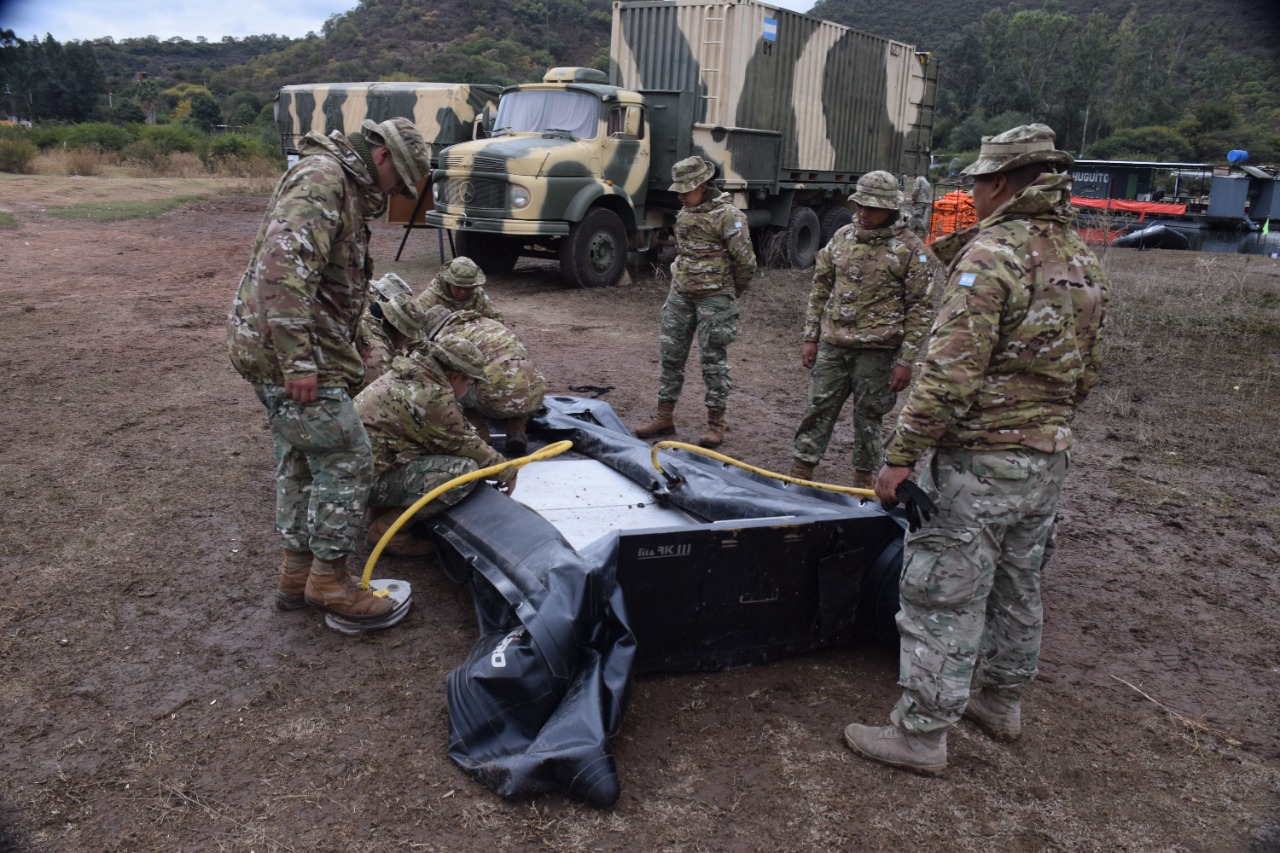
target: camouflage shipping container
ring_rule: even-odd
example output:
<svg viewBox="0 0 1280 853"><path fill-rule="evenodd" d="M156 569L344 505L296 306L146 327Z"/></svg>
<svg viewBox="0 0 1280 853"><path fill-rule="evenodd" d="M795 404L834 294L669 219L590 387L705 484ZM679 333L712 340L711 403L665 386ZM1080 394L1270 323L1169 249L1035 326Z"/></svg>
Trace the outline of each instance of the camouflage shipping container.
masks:
<svg viewBox="0 0 1280 853"><path fill-rule="evenodd" d="M757 247L766 259L806 268L826 238L852 219L848 199L859 175L877 168L907 173L927 168L937 74L936 61L911 46L749 0L614 2L610 76L584 68L555 68L541 82L504 89L491 138L453 146L441 156L433 187L436 209L426 215L427 223L456 231L460 248L492 273L508 270L520 256L558 256L565 279L580 286L609 285L621 278L628 249L645 250L668 238L680 202L667 190L673 163L695 153L717 165L716 183L747 215Z"/></svg>

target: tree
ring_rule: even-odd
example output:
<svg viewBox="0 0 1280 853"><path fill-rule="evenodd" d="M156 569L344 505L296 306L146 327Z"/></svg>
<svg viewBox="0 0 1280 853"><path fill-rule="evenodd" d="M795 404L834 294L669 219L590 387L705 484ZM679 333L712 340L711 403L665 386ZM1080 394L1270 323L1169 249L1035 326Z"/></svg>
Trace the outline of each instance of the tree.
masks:
<svg viewBox="0 0 1280 853"><path fill-rule="evenodd" d="M1059 99L1063 77L1060 69L1064 64L1062 55L1070 44L1068 38L1075 26L1075 19L1066 13L1041 10L1017 11L1009 20L1002 61L1007 64L1009 76L1016 80L1020 91L1017 105L1043 120L1048 120Z"/></svg>
<svg viewBox="0 0 1280 853"><path fill-rule="evenodd" d="M1087 142L1091 117L1096 127L1101 128L1101 122L1093 113L1102 95L1102 85L1103 75L1110 62L1111 47L1108 39L1110 27L1105 15L1095 9L1084 27L1076 36L1071 55L1071 63L1067 75L1067 89L1076 99L1076 106L1083 108L1078 149L1082 156ZM1057 142L1063 149L1071 147L1064 135Z"/></svg>
<svg viewBox="0 0 1280 853"><path fill-rule="evenodd" d="M156 125L156 114L162 99L161 89L158 83L148 77L138 82L135 88L135 98L144 112L146 124Z"/></svg>
<svg viewBox="0 0 1280 853"><path fill-rule="evenodd" d="M202 130L208 131L224 123L221 111L217 103L211 95L194 95L190 101L189 123Z"/></svg>

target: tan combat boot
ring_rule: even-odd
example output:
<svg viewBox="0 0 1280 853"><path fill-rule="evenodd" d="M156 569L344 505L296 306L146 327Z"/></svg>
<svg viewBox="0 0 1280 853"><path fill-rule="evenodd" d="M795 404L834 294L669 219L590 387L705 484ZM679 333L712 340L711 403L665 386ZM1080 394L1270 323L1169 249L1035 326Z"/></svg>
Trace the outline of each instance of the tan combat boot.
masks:
<svg viewBox="0 0 1280 853"><path fill-rule="evenodd" d="M506 419L505 426L506 437L504 446L506 454L510 456L523 456L528 450L528 439L526 433L527 417L521 417Z"/></svg>
<svg viewBox="0 0 1280 853"><path fill-rule="evenodd" d="M816 464L795 458L789 474L790 478L812 481Z"/></svg>
<svg viewBox="0 0 1280 853"><path fill-rule="evenodd" d="M275 606L280 610L294 610L303 608L306 604L304 593L313 557L309 551L303 552L290 551L286 549L284 553L282 567L275 599Z"/></svg>
<svg viewBox="0 0 1280 853"><path fill-rule="evenodd" d="M725 420L726 409L717 409L707 408L707 429L699 439L698 444L705 448L712 448L717 447L722 443L726 429Z"/></svg>
<svg viewBox="0 0 1280 853"><path fill-rule="evenodd" d="M875 472L855 470L852 483L853 487L863 489L874 490L875 480Z"/></svg>
<svg viewBox="0 0 1280 853"><path fill-rule="evenodd" d="M345 565L346 557L333 560L323 560L317 556L312 563L312 569L305 586L305 602L348 621L358 623L379 621L392 612L394 603L386 597L375 595L368 590L362 589L358 581L348 575Z"/></svg>
<svg viewBox="0 0 1280 853"><path fill-rule="evenodd" d="M1020 711L1020 699L1002 697L992 691L980 689L971 693L968 703L963 713L964 717L971 720L989 736L998 741L1011 742L1017 740L1021 734Z"/></svg>
<svg viewBox="0 0 1280 853"><path fill-rule="evenodd" d="M409 557L425 557L435 552L435 547L430 541L416 537L406 530L406 524L387 542L384 550L396 556ZM376 546L403 512L404 508L394 507L382 512L370 525L367 535L367 540L371 546Z"/></svg>
<svg viewBox="0 0 1280 853"><path fill-rule="evenodd" d="M857 754L873 761L926 776L937 776L944 770L947 764L946 731L926 734L909 734L893 725L878 727L850 724L844 731L845 743Z"/></svg>
<svg viewBox="0 0 1280 853"><path fill-rule="evenodd" d="M675 403L670 401L659 401L657 417L639 428L635 431L636 436L645 439L674 434L676 430L674 419Z"/></svg>

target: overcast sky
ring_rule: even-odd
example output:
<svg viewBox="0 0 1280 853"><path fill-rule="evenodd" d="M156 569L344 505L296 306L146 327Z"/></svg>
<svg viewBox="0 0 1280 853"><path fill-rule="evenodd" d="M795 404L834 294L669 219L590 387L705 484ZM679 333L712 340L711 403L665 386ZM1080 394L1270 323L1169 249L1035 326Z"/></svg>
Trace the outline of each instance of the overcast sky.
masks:
<svg viewBox="0 0 1280 853"><path fill-rule="evenodd" d="M197 0L0 0L0 28L13 29L16 36L26 39L51 34L57 41L88 40L108 36L118 39L152 36L165 40L176 36L190 40L203 36L213 42L227 36L242 37L250 35L272 34L296 37L319 31L329 16L356 8L358 0ZM806 12L816 0L771 0L770 5Z"/></svg>

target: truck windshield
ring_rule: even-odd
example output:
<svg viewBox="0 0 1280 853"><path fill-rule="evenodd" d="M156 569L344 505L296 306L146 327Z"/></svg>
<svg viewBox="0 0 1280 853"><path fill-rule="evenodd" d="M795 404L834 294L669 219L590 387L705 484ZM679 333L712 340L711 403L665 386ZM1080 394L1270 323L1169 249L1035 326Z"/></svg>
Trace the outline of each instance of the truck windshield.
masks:
<svg viewBox="0 0 1280 853"><path fill-rule="evenodd" d="M599 111L598 101L588 93L569 91L525 91L507 94L501 98L495 124L495 132L542 132L558 130L580 139L596 137Z"/></svg>

